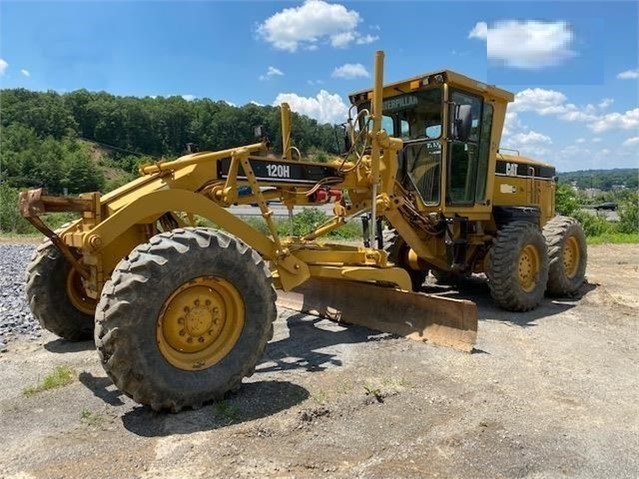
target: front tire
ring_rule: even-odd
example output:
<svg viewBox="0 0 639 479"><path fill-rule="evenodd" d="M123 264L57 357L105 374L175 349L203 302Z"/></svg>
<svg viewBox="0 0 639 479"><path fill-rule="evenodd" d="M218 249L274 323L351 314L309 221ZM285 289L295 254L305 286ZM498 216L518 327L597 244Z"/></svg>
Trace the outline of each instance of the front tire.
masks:
<svg viewBox="0 0 639 479"><path fill-rule="evenodd" d="M96 313L95 341L104 369L118 388L138 402L157 410L169 410L176 412L186 407L196 408L209 401L221 399L224 394L239 387L243 377L250 376L272 335L272 323L276 315L275 301L276 297L270 274L262 258L244 243L228 234L203 228L189 228L158 234L147 243L135 248L129 257L118 264L104 288Z"/></svg>
<svg viewBox="0 0 639 479"><path fill-rule="evenodd" d="M493 298L501 308L512 311L528 311L537 307L543 299L548 279L549 266L545 239L537 227L531 223L518 221L506 225L498 232L488 253L488 267L486 272L489 280L488 284Z"/></svg>
<svg viewBox="0 0 639 479"><path fill-rule="evenodd" d="M544 226L543 233L547 244L549 260L549 276L547 288L547 294L557 296L569 295L574 293L580 288L584 281L587 262L587 250L585 234L579 222L573 218L562 216L555 216Z"/></svg>
<svg viewBox="0 0 639 479"><path fill-rule="evenodd" d="M50 240L45 240L39 246L34 253L27 268L26 277L26 294L31 311L43 328L66 340L79 341L90 339L93 335L94 325L94 314L96 301L86 295L82 287L81 280L79 275Z"/></svg>

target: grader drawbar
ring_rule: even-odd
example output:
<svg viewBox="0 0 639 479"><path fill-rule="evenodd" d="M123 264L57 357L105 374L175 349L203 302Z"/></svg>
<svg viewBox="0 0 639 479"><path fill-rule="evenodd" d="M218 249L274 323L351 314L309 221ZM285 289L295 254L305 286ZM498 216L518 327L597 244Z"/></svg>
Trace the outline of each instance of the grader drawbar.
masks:
<svg viewBox="0 0 639 479"><path fill-rule="evenodd" d="M356 115L348 153L326 164L303 161L290 139L290 110L282 104L283 155L275 158L266 139L252 145L215 152L194 152L178 159L141 167L139 178L107 194L89 193L76 198L51 197L37 190L20 194L21 214L48 237L34 254L27 272L27 295L32 311L45 328L66 339L79 340L93 336L102 365L117 387L135 400L154 409L176 411L214 400L239 387L243 377L251 375L273 331L277 293L282 306L419 340L471 352L478 332L475 303L413 292L410 272L392 262L384 248L328 244L320 238L367 212L374 226L381 218L397 232L409 232L411 225L409 200L397 183L398 154L403 140L391 137L382 129L383 52L377 52L371 108ZM287 206L292 217L294 206L312 205L335 189L343 192L340 201L334 205L334 218L303 236L279 237L268 201L277 199ZM260 210L270 233L265 235L228 211L234 204L255 204ZM80 212L82 218L54 233L39 217L48 211ZM216 228L197 226L200 218L208 219ZM381 246L371 231L366 243Z"/></svg>

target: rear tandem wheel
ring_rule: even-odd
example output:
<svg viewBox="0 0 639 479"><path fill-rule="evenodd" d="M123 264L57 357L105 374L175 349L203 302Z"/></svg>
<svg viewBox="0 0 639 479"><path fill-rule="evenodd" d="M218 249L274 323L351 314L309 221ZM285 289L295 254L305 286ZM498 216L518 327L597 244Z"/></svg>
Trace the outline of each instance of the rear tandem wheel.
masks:
<svg viewBox="0 0 639 479"><path fill-rule="evenodd" d="M548 279L549 264L545 239L535 224L523 221L516 221L504 226L498 232L488 253L488 265L486 273L489 280L488 284L493 298L501 308L512 311L528 311L537 307L543 299Z"/></svg>
<svg viewBox="0 0 639 479"><path fill-rule="evenodd" d="M573 294L580 288L584 281L587 261L587 250L585 234L579 222L573 218L562 216L555 216L544 226L543 233L547 243L549 260L549 276L546 294L559 296Z"/></svg>

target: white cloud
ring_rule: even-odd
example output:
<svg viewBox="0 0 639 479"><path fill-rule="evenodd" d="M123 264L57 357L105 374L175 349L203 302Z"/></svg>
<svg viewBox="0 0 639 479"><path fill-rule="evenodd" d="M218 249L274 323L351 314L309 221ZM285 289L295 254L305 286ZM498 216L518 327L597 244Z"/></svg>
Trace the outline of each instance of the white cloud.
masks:
<svg viewBox="0 0 639 479"><path fill-rule="evenodd" d="M331 75L333 78L337 78L352 79L359 77L369 78L370 74L362 64L359 63L355 64L345 64L339 67L335 68Z"/></svg>
<svg viewBox="0 0 639 479"><path fill-rule="evenodd" d="M316 80L307 80L307 84L312 86L317 85L325 84L324 83L324 81L320 79Z"/></svg>
<svg viewBox="0 0 639 479"><path fill-rule="evenodd" d="M474 28L469 32L468 37L469 39L475 38L484 40L487 39L488 27L486 22L477 22Z"/></svg>
<svg viewBox="0 0 639 479"><path fill-rule="evenodd" d="M598 137L593 137L595 138L592 138L591 142L594 143L599 143L603 141L602 138Z"/></svg>
<svg viewBox="0 0 639 479"><path fill-rule="evenodd" d="M4 59L0 58L0 76L3 76L9 65Z"/></svg>
<svg viewBox="0 0 639 479"><path fill-rule="evenodd" d="M514 134L517 130L518 131L525 129L525 128L518 116L517 112L507 111L504 124L503 131L503 136L507 137Z"/></svg>
<svg viewBox="0 0 639 479"><path fill-rule="evenodd" d="M21 71L20 71L22 75L26 77L30 77L30 73L29 71L25 69L21 69Z"/></svg>
<svg viewBox="0 0 639 479"><path fill-rule="evenodd" d="M359 36L355 42L359 45L369 44L374 42L378 40L380 36L375 36L368 34L364 36Z"/></svg>
<svg viewBox="0 0 639 479"><path fill-rule="evenodd" d="M259 76L259 80L263 81L271 79L274 77L279 76L283 76L284 74L282 71L272 66L269 66L267 70L266 74L261 75Z"/></svg>
<svg viewBox="0 0 639 479"><path fill-rule="evenodd" d="M574 141L578 144L586 143L584 142L587 141L583 138L579 138Z"/></svg>
<svg viewBox="0 0 639 479"><path fill-rule="evenodd" d="M180 96L187 101L193 101L196 97L195 95L189 94L185 94Z"/></svg>
<svg viewBox="0 0 639 479"><path fill-rule="evenodd" d="M223 100L221 100L229 106L234 107L238 106L234 103L229 101Z"/></svg>
<svg viewBox="0 0 639 479"><path fill-rule="evenodd" d="M256 106L264 106L264 104L258 102L253 100L252 100L248 103Z"/></svg>
<svg viewBox="0 0 639 479"><path fill-rule="evenodd" d="M348 112L348 106L338 94L332 94L322 89L315 97L303 97L293 93L282 93L278 94L272 106L277 106L284 102L288 103L293 111L303 114L315 119L321 123L341 123L346 119Z"/></svg>
<svg viewBox="0 0 639 479"><path fill-rule="evenodd" d="M515 95L514 102L509 106L506 121L508 127L508 114L532 111L543 116L550 115L555 116L561 120L571 122L583 122L588 123L588 128L595 132L599 133L613 129L639 129L639 108L620 113L616 112L606 114L602 111L612 103L613 99L604 99L596 105L589 104L581 107L567 102L567 98L563 93L553 90L536 88L523 90Z"/></svg>
<svg viewBox="0 0 639 479"><path fill-rule="evenodd" d="M606 98L600 101L597 105L589 104L585 106L578 106L572 103L567 103L567 97L559 91L535 88L533 89L526 89L516 94L514 101L509 107L509 111L520 112L533 111L542 116L549 115L557 116L559 119L570 122L595 122L599 120L604 116L602 111L612 104L614 100Z"/></svg>
<svg viewBox="0 0 639 479"><path fill-rule="evenodd" d="M635 69L633 69L624 71L618 74L617 77L619 79L626 80L639 79L639 68Z"/></svg>
<svg viewBox="0 0 639 479"><path fill-rule="evenodd" d="M318 48L318 42L327 41L335 48L344 48L354 42L358 44L367 44L375 41L379 38L369 34L363 35L357 31L357 27L362 21L360 14L356 11L347 9L344 5L326 2L322 0L306 0L301 6L286 8L268 18L257 27L257 34L277 49L294 52L301 47L307 50L314 50Z"/></svg>
<svg viewBox="0 0 639 479"><path fill-rule="evenodd" d="M623 142L623 146L632 146L639 145L639 136L637 136L629 138Z"/></svg>
<svg viewBox="0 0 639 479"><path fill-rule="evenodd" d="M534 111L541 115L554 114L564 112L564 104L567 99L563 93L553 90L549 90L538 88L533 89L526 89L516 94L513 103L508 106L509 111L521 112L530 111Z"/></svg>
<svg viewBox="0 0 639 479"><path fill-rule="evenodd" d="M518 133L509 138L509 143L512 146L518 145L521 146L527 146L545 144L552 144L552 139L548 136L531 130L526 133Z"/></svg>
<svg viewBox="0 0 639 479"><path fill-rule="evenodd" d="M355 40L355 33L351 31L348 31L333 35L329 38L332 46L338 48L344 48L346 47Z"/></svg>
<svg viewBox="0 0 639 479"><path fill-rule="evenodd" d="M613 129L639 129L639 108L635 108L635 109L620 113L615 112L604 115L588 126L592 130L597 133L599 133Z"/></svg>
<svg viewBox="0 0 639 479"><path fill-rule="evenodd" d="M513 68L534 70L558 65L575 56L575 52L570 49L574 36L568 24L562 21L552 22L546 22L531 20L507 20L498 22L490 27L484 22L478 22L469 33L467 37L487 41L487 55L490 60Z"/></svg>
<svg viewBox="0 0 639 479"><path fill-rule="evenodd" d="M605 109L607 108L614 103L614 100L610 98L604 98L597 106L601 109Z"/></svg>

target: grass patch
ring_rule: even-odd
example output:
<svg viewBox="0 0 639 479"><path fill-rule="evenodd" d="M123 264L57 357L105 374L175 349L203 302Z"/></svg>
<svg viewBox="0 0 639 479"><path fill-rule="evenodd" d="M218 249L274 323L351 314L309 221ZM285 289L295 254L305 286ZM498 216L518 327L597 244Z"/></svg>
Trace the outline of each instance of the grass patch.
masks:
<svg viewBox="0 0 639 479"><path fill-rule="evenodd" d="M635 233L621 233L612 232L608 233L605 233L601 235L587 237L587 244L590 245L613 244L635 244L639 243L639 234Z"/></svg>
<svg viewBox="0 0 639 479"><path fill-rule="evenodd" d="M36 386L31 386L24 389L23 393L26 397L30 397L41 392L57 388L63 387L74 381L74 372L71 368L64 366L57 366L52 373L47 376Z"/></svg>
<svg viewBox="0 0 639 479"><path fill-rule="evenodd" d="M383 402L384 396L380 387L375 386L371 384L366 384L363 386L365 393L365 395L368 396L375 398L379 403Z"/></svg>
<svg viewBox="0 0 639 479"><path fill-rule="evenodd" d="M97 426L101 425L104 421L104 417L100 414L92 411L88 409L84 408L81 412L80 419L81 422L90 426Z"/></svg>
<svg viewBox="0 0 639 479"><path fill-rule="evenodd" d="M327 402L328 398L328 395L324 390L320 390L311 395L312 399L319 404L323 404Z"/></svg>
<svg viewBox="0 0 639 479"><path fill-rule="evenodd" d="M226 400L222 400L214 404L213 409L214 414L217 419L230 423L234 423L239 419L240 413L239 408L235 405L231 404Z"/></svg>

